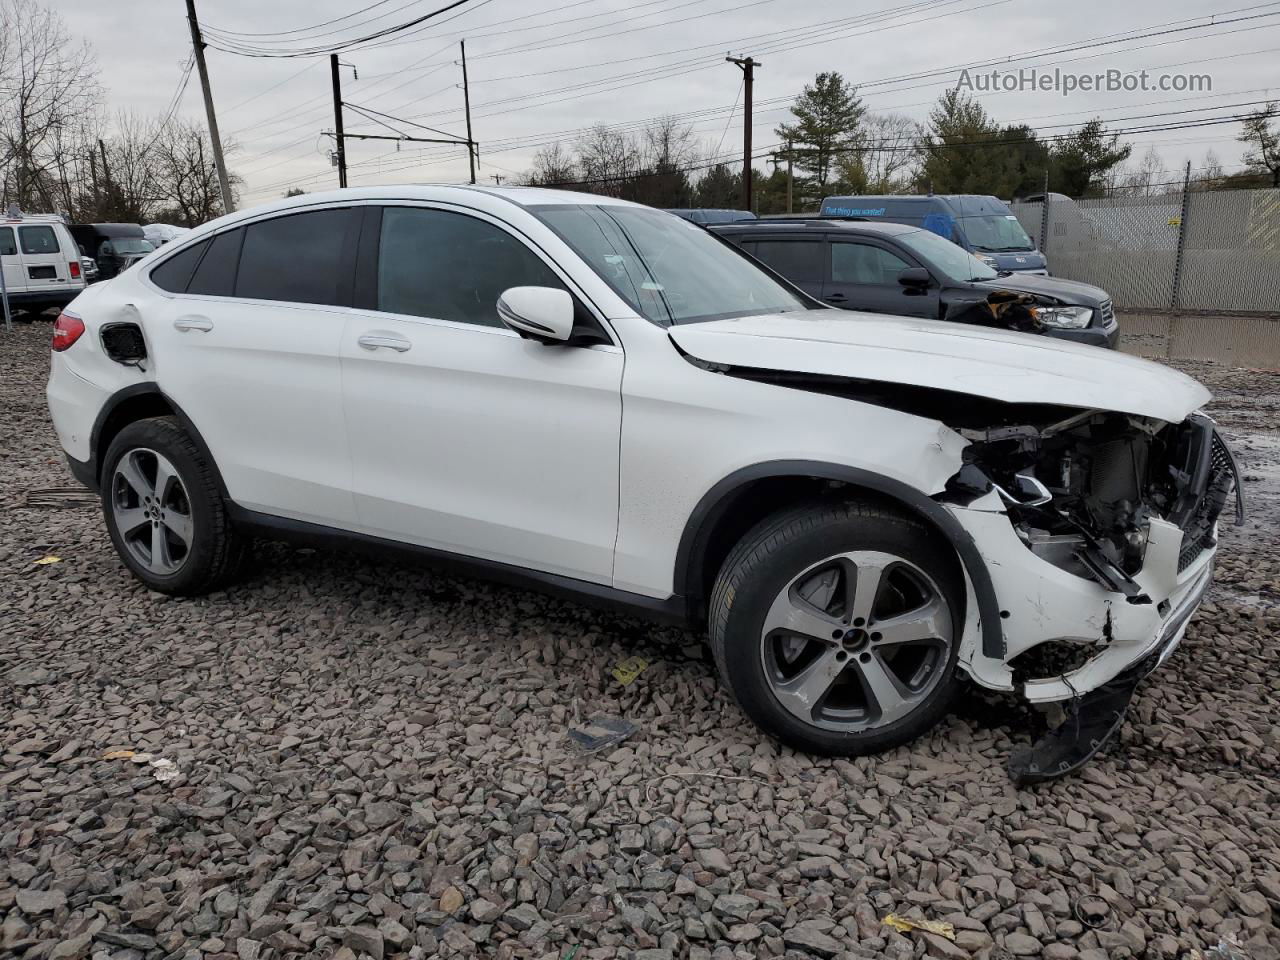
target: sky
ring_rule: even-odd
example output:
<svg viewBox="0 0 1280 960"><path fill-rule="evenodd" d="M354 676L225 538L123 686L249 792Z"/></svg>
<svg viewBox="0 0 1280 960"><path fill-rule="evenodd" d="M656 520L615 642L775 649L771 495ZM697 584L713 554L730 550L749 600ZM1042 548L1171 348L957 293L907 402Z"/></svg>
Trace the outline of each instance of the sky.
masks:
<svg viewBox="0 0 1280 960"><path fill-rule="evenodd" d="M569 146L579 129L601 121L623 125L664 115L682 114L711 157L742 157L741 71L724 56L755 56L754 143L759 153L779 142L773 128L788 117L787 104L818 71L836 70L858 85L867 109L924 119L939 94L960 81L962 66L1010 59L1003 68L1084 73L1149 71L1153 84L1161 74L1209 74L1212 92L1002 90L973 93L999 123L1024 122L1051 136L1096 115L1118 129L1234 116L1280 96L1280 2L1177 0L1074 0L534 0L471 0L417 27L341 53L344 101L398 119L385 122L401 133L436 138L417 123L456 137L466 136L458 42L466 38L473 125L483 183L513 179L528 168L539 145L559 139ZM310 192L338 185L330 158L333 105L327 54L288 58L244 57L210 47L207 56L215 107L232 169L243 178L242 207L273 200L293 185ZM182 0L134 0L122 5L90 0L60 0L54 5L74 35L89 39L96 52L108 110L162 116L178 96L192 45ZM274 51L315 50L406 22L453 0L196 0L211 45L253 45ZM348 144L349 183L465 182L469 172L463 147L368 141ZM1134 162L1151 146L1175 178L1188 160L1198 171L1211 148L1228 173L1241 169L1238 121L1171 131L1133 132ZM205 110L193 71L175 106L177 116L203 124ZM394 131L348 108L346 132L394 135ZM1082 42L1102 45L1064 52Z"/></svg>

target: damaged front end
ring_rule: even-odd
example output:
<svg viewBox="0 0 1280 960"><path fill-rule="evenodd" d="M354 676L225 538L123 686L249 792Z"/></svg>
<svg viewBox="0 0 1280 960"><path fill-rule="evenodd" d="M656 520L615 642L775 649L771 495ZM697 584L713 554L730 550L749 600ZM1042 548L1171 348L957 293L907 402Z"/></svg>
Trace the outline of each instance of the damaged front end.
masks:
<svg viewBox="0 0 1280 960"><path fill-rule="evenodd" d="M982 649L968 664L971 675L985 686L1019 692L1034 703L1067 702L1067 720L1030 748L1012 756L1009 771L1022 783L1058 777L1086 762L1118 728L1137 683L1172 652L1210 583L1219 517L1235 489L1235 520L1243 523L1244 508L1235 461L1211 419L1198 413L1175 425L1146 417L1095 410L1058 414L1029 423L953 427L970 443L944 497L975 538L990 568L1003 619L1004 650Z"/></svg>

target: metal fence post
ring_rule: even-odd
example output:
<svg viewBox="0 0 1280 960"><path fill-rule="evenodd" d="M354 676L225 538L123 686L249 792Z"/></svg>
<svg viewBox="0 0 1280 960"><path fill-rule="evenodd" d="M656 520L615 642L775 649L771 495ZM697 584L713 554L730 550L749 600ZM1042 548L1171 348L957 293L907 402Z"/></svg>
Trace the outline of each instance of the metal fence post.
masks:
<svg viewBox="0 0 1280 960"><path fill-rule="evenodd" d="M1049 189L1049 175L1047 169L1044 178L1044 186L1042 206L1039 244L1040 252L1044 255L1047 249L1047 244L1049 220L1049 206L1050 202Z"/></svg>
<svg viewBox="0 0 1280 960"><path fill-rule="evenodd" d="M1190 193L1189 186L1190 182L1191 162L1187 161L1184 177L1184 182L1178 228L1178 234L1170 303L1170 313L1177 312L1179 308L1181 280L1184 256Z"/></svg>

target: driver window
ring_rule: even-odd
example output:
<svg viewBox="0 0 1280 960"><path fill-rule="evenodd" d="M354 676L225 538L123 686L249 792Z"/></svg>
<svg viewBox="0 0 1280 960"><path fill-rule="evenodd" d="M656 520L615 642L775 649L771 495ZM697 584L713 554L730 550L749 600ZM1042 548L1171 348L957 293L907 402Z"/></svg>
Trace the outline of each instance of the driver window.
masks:
<svg viewBox="0 0 1280 960"><path fill-rule="evenodd" d="M377 310L395 313L495 327L503 326L496 310L496 301L506 289L516 286L542 286L566 289L554 272L517 238L491 224L464 214L413 207L387 207L383 208L378 263Z"/></svg>

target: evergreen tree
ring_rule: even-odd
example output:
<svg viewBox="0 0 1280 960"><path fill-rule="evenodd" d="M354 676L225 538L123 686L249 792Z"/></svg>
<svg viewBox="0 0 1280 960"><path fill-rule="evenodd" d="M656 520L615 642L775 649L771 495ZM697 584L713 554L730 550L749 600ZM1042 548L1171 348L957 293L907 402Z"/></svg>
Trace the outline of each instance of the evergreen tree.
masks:
<svg viewBox="0 0 1280 960"><path fill-rule="evenodd" d="M780 124L775 134L790 144L796 167L802 172L810 175L812 186L823 193L831 179L835 164L842 154L857 146L862 134L861 127L866 110L857 94L856 87L848 82L837 72L818 73L813 84L808 84L790 109L796 122Z"/></svg>

